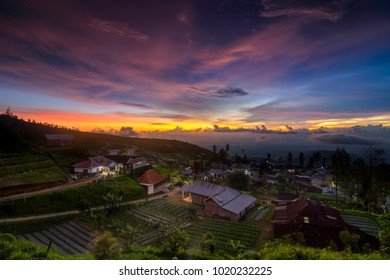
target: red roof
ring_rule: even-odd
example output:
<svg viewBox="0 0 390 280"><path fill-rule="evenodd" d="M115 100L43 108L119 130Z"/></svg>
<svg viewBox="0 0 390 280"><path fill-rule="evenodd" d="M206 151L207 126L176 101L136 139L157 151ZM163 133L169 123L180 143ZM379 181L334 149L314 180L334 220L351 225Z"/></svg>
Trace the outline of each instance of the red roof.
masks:
<svg viewBox="0 0 390 280"><path fill-rule="evenodd" d="M156 185L168 179L168 177L162 174L157 173L154 169L149 169L139 178L138 179L138 183L141 184Z"/></svg>

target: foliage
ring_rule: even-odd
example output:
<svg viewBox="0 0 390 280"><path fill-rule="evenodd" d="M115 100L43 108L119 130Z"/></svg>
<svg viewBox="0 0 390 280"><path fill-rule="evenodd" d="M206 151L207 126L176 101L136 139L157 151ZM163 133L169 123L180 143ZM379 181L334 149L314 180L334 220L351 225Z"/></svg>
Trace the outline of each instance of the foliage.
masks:
<svg viewBox="0 0 390 280"><path fill-rule="evenodd" d="M111 232L104 232L104 233L96 237L93 241L93 246L91 250L92 254L97 258L95 259L105 259L103 260L112 259L117 259L122 249L117 239L113 236Z"/></svg>
<svg viewBox="0 0 390 280"><path fill-rule="evenodd" d="M204 249L205 234L211 234L213 237L213 242L215 245L215 250L218 250L230 252L232 251L230 240L240 241L247 249L253 246L257 238L259 232L255 227L249 224L240 222L235 222L225 221L217 219L205 219L198 221L194 222L192 226L186 230L190 235L192 240L191 244L191 248Z"/></svg>
<svg viewBox="0 0 390 280"><path fill-rule="evenodd" d="M109 192L103 196L104 202L104 207L106 208L108 217L109 216L111 216L117 208L119 208L121 203L123 199L123 196L118 193L113 192Z"/></svg>
<svg viewBox="0 0 390 280"><path fill-rule="evenodd" d="M0 205L0 216L16 216L41 214L80 209L80 202L87 200L91 206L97 206L104 205L106 202L103 197L109 193L114 193L122 195L124 201L139 199L146 197L145 190L134 181L125 175L123 175L101 184L91 184L61 191L38 195L30 198L14 200L11 204L5 205Z"/></svg>
<svg viewBox="0 0 390 280"><path fill-rule="evenodd" d="M8 233L0 233L0 259L6 260L7 259L15 259L22 260L20 259L29 260L54 259L58 259L63 258L56 253L52 251L47 252L47 248L35 245L29 241L18 240L12 235Z"/></svg>
<svg viewBox="0 0 390 280"><path fill-rule="evenodd" d="M348 251L357 252L359 252L358 240L360 239L360 236L356 234L351 233L347 230L344 230L339 233L339 235L340 239L344 246L344 249Z"/></svg>
<svg viewBox="0 0 390 280"><path fill-rule="evenodd" d="M241 171L234 171L236 172L229 173L227 177L229 184L230 187L240 190L248 190L249 188L250 179L248 175Z"/></svg>
<svg viewBox="0 0 390 280"><path fill-rule="evenodd" d="M163 241L163 245L165 249L166 249L171 253L175 254L176 253L180 250L185 250L190 242L190 238L188 234L180 229L178 227L176 230L166 235Z"/></svg>

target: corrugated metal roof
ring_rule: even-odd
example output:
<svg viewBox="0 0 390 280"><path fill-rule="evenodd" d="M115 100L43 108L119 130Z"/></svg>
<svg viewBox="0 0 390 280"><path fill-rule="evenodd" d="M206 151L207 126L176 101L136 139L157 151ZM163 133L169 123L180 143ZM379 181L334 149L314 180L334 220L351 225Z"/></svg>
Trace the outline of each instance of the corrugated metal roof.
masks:
<svg viewBox="0 0 390 280"><path fill-rule="evenodd" d="M91 167L91 162L89 160L85 160L85 161L80 162L73 165L72 167L77 168L85 168L87 169Z"/></svg>
<svg viewBox="0 0 390 280"><path fill-rule="evenodd" d="M226 204L222 206L222 207L230 212L237 214L241 213L243 211L249 207L252 203L256 201L256 198L253 197L245 194L241 194Z"/></svg>
<svg viewBox="0 0 390 280"><path fill-rule="evenodd" d="M242 194L240 192L236 190L231 188L225 187L223 192L220 193L212 197L212 198L218 205L222 206L239 196Z"/></svg>
<svg viewBox="0 0 390 280"><path fill-rule="evenodd" d="M147 160L146 159L145 157L138 157L136 158L131 158L126 162L129 164L134 164L139 163Z"/></svg>
<svg viewBox="0 0 390 280"><path fill-rule="evenodd" d="M224 187L219 185L204 181L195 181L193 185L192 186L186 185L185 185L180 189L183 191L189 192L207 197L211 197L224 191Z"/></svg>
<svg viewBox="0 0 390 280"><path fill-rule="evenodd" d="M239 191L231 188L218 185L203 181L195 181L193 186L188 185L184 185L180 190L200 195L207 197L211 199L215 202L221 207L226 210L233 213L238 214L242 212L254 202L256 201L256 198L245 194L243 194Z"/></svg>

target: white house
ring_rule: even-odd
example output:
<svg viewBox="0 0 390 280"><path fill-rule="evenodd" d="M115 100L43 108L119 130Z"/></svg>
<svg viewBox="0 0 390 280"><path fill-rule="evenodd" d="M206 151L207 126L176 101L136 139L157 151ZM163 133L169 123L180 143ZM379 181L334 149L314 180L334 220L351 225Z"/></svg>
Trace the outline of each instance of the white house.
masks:
<svg viewBox="0 0 390 280"><path fill-rule="evenodd" d="M95 157L91 157L84 161L77 163L72 166L75 173L87 175L93 175L103 173L107 174L114 169L117 165L115 161L108 159L103 156L97 156Z"/></svg>

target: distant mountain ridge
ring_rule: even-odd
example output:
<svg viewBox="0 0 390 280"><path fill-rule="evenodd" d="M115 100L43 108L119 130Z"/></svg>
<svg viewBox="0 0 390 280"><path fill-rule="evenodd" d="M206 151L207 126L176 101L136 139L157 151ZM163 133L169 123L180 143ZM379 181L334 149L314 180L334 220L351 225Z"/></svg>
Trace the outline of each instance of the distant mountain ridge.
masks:
<svg viewBox="0 0 390 280"><path fill-rule="evenodd" d="M140 153L147 155L161 154L170 155L181 155L189 159L206 158L211 155L211 151L196 145L176 140L154 139L117 136L113 135L78 131L52 125L25 121L14 116L3 114L0 117L0 130L3 136L0 139L0 151L4 153L11 153L28 152L32 147L45 146L45 134L70 134L74 136L73 148L86 148L95 151L103 148L110 149L114 149L130 147L134 147L138 149Z"/></svg>

